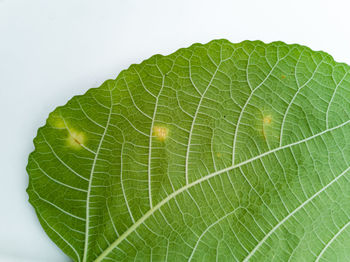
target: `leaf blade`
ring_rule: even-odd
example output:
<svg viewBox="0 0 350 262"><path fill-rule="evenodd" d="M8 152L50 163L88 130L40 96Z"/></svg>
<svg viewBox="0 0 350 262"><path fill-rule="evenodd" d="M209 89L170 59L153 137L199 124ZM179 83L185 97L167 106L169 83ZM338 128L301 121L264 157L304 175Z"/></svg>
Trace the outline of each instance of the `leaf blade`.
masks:
<svg viewBox="0 0 350 262"><path fill-rule="evenodd" d="M337 186L344 198L348 184L346 177L349 164L346 135L350 133L347 109L339 110L349 104L347 90L350 82L348 66L334 62L329 55L297 45L287 45L281 42L267 44L257 41L232 44L224 40L217 40L204 45L196 44L167 56L155 56L122 72L118 77L86 95L76 98L49 117L47 126L43 129L55 145L42 148L43 137L38 136L36 150L31 156L40 157L29 161L30 186L38 187L56 205L49 208L33 196L35 191L27 190L44 228L55 242L76 261L129 260L222 260L231 259L239 261L285 259L306 257L312 261L314 254L326 254L324 243L333 239L329 232L345 227L349 208L336 208L337 220L328 214L330 203L347 205L334 191ZM65 215L77 212L86 219L80 224L52 211L54 207L66 211L59 204L69 209ZM42 184L55 191L66 184L61 198L53 195ZM36 162L51 170L40 175L33 166ZM329 228L313 230L312 225L326 223ZM309 252L300 249L300 244L308 240ZM323 215L319 222L314 218L321 210ZM66 235L60 232L65 232L72 243L62 241ZM319 243L310 240L321 234ZM69 190L80 191L79 198ZM336 250L343 250L336 240ZM86 193L86 202L80 197ZM46 224L43 217L51 219ZM57 176L63 172L63 180ZM305 225L299 221L306 218ZM61 217L65 225L60 224Z"/></svg>

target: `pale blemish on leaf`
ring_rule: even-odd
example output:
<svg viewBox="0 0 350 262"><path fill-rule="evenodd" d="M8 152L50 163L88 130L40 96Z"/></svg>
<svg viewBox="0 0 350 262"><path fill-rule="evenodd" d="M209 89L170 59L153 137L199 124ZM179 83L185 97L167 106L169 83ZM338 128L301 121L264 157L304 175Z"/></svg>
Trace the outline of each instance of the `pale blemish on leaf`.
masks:
<svg viewBox="0 0 350 262"><path fill-rule="evenodd" d="M271 124L272 120L272 117L269 115L268 115L264 117L263 122L264 125L268 125Z"/></svg>
<svg viewBox="0 0 350 262"><path fill-rule="evenodd" d="M167 127L161 126L154 126L153 131L153 136L155 136L158 140L163 142L168 137L169 129Z"/></svg>
<svg viewBox="0 0 350 262"><path fill-rule="evenodd" d="M263 117L262 133L264 138L265 139L266 139L268 128L272 123L272 119L271 115L267 115Z"/></svg>
<svg viewBox="0 0 350 262"><path fill-rule="evenodd" d="M50 115L49 122L52 127L59 129L67 129L66 146L71 148L74 149L80 149L83 147L86 140L86 137L84 133L76 130L70 127L66 120L58 113L55 112Z"/></svg>
<svg viewBox="0 0 350 262"><path fill-rule="evenodd" d="M81 149L86 140L86 137L84 133L83 132L79 132L74 130L70 130L68 136L66 140L68 148L69 147L75 149Z"/></svg>
<svg viewBox="0 0 350 262"><path fill-rule="evenodd" d="M66 124L64 120L61 116L56 113L54 113L50 115L49 122L52 127L60 129L64 129L66 128Z"/></svg>

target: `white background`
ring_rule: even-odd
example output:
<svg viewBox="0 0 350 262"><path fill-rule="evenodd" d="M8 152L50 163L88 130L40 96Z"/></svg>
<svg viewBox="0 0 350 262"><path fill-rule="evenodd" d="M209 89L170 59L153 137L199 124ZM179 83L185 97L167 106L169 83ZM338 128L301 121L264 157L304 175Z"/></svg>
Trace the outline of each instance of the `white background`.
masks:
<svg viewBox="0 0 350 262"><path fill-rule="evenodd" d="M258 39L268 42L276 40L307 45L315 50L322 50L332 54L336 61L350 63L350 1L294 0L285 1L243 0L238 1L144 0L134 1L120 0L0 0L0 196L0 261L69 261L63 253L52 243L40 226L33 209L27 201L26 189L28 181L25 169L28 155L33 149L32 141L36 134L37 128L43 125L47 116L54 108L67 102L72 96L83 93L89 88L98 86L106 79L115 78L120 71L133 63L138 63L156 53L169 54L182 47L186 47L196 42L204 43L217 38L226 38L232 42L239 42L247 39L254 40Z"/></svg>

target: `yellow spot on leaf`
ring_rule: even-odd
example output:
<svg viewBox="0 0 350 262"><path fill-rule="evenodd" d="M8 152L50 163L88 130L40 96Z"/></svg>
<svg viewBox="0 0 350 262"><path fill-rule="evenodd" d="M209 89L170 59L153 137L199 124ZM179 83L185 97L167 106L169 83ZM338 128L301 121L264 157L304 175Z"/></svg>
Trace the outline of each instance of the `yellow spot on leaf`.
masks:
<svg viewBox="0 0 350 262"><path fill-rule="evenodd" d="M264 138L265 139L266 139L266 135L267 135L268 128L271 124L272 123L272 119L271 115L268 115L264 117L263 120L262 130L262 134Z"/></svg>
<svg viewBox="0 0 350 262"><path fill-rule="evenodd" d="M284 79L287 77L284 75L282 75L281 78Z"/></svg>
<svg viewBox="0 0 350 262"><path fill-rule="evenodd" d="M263 120L264 125L269 124L271 124L272 120L271 116L269 115L267 116L265 116Z"/></svg>
<svg viewBox="0 0 350 262"><path fill-rule="evenodd" d="M153 131L153 136L155 136L158 140L163 141L168 137L169 129L165 127L159 126L154 126Z"/></svg>
<svg viewBox="0 0 350 262"><path fill-rule="evenodd" d="M50 115L48 122L52 127L59 129L65 129L67 134L66 141L66 146L71 148L74 149L80 149L85 146L84 145L86 141L86 137L84 133L84 132L77 131L76 129L72 128L69 124L59 113L55 112Z"/></svg>
<svg viewBox="0 0 350 262"><path fill-rule="evenodd" d="M65 122L64 121L61 116L60 116L57 114L52 114L49 119L49 121L50 125L56 128L62 129L66 128Z"/></svg>
<svg viewBox="0 0 350 262"><path fill-rule="evenodd" d="M74 149L81 149L83 144L85 143L86 139L86 137L84 133L83 132L79 132L74 130L70 130L70 131L67 138L67 146L68 146Z"/></svg>

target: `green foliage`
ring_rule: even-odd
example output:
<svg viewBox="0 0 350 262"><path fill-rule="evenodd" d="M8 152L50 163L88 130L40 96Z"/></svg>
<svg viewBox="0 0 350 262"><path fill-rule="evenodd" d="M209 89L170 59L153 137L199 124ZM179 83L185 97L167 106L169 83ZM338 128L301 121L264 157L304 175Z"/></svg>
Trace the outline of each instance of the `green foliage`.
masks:
<svg viewBox="0 0 350 262"><path fill-rule="evenodd" d="M75 261L314 261L347 260L350 241L350 182L350 85L349 66L335 62L328 54L313 51L306 47L278 42L267 44L258 41L233 44L225 40L216 40L204 45L196 44L167 56L156 55L120 73L117 79L107 81L98 88L90 89L86 94L72 98L68 103L51 113L45 126L39 129L27 168L30 180L28 194L43 227L52 240Z"/></svg>

